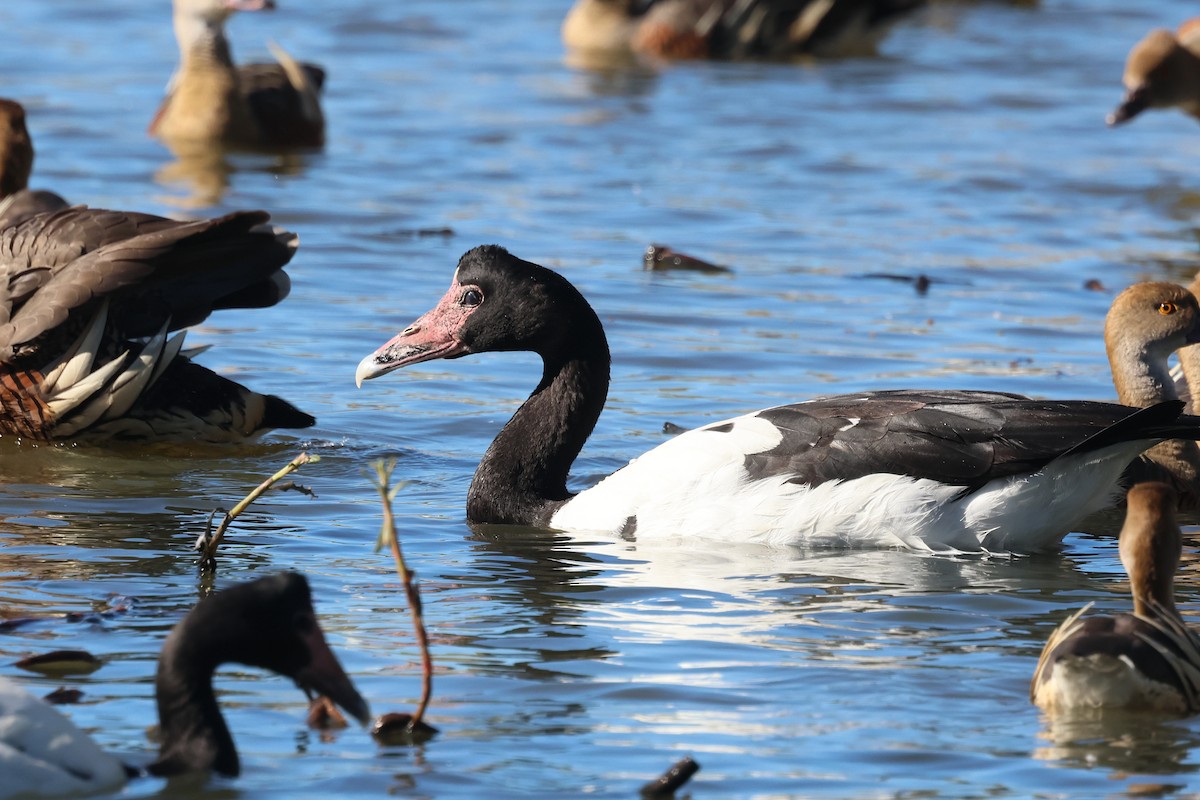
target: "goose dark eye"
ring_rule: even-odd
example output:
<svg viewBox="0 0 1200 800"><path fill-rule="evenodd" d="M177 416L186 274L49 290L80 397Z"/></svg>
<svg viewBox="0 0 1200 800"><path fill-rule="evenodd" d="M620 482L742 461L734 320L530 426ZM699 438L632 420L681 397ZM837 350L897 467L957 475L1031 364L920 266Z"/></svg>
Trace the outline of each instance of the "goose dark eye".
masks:
<svg viewBox="0 0 1200 800"><path fill-rule="evenodd" d="M1171 315L1177 313L1178 307L1175 303L1169 302L1161 302L1158 307L1158 312L1163 315Z"/></svg>
<svg viewBox="0 0 1200 800"><path fill-rule="evenodd" d="M480 305L483 300L483 295L477 288L470 288L463 292L460 301L461 306L474 307Z"/></svg>

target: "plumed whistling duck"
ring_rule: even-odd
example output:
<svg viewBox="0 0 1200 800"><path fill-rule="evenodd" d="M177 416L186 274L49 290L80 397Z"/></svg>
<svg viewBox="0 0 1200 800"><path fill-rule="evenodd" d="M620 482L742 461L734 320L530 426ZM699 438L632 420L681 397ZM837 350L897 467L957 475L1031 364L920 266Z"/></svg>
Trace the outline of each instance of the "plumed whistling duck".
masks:
<svg viewBox="0 0 1200 800"><path fill-rule="evenodd" d="M1175 605L1173 585L1181 554L1181 532L1175 516L1175 494L1165 483L1139 483L1128 491L1126 519L1119 536L1120 559L1129 577L1134 606L1133 613L1110 616L1086 616L1087 607L1069 617L1052 633L1041 654L1031 685L1031 700L1050 712L1109 709L1182 713L1200 712L1200 643L1179 615Z"/></svg>
<svg viewBox="0 0 1200 800"><path fill-rule="evenodd" d="M1119 402L1129 406L1149 407L1163 401L1180 399L1167 362L1171 354L1178 351L1181 355L1200 340L1200 307L1195 296L1186 288L1169 282L1142 282L1130 286L1116 297L1106 317L1105 328L1106 347ZM1180 506L1188 509L1200 506L1200 448L1194 440L1171 439L1154 446L1129 468L1127 481L1158 480L1170 483L1178 496Z"/></svg>
<svg viewBox="0 0 1200 800"><path fill-rule="evenodd" d="M150 133L169 142L204 142L243 147L277 149L321 147L324 141L324 119L319 100L325 77L324 71L315 65L298 63L279 48L273 48L278 63L235 66L224 30L225 21L235 12L274 9L274 0L174 0L174 26L181 59L160 109L150 125Z"/></svg>
<svg viewBox="0 0 1200 800"><path fill-rule="evenodd" d="M1154 30L1134 46L1128 57L1123 77L1126 93L1120 105L1108 115L1107 123L1114 126L1126 122L1148 109L1175 107L1200 120L1200 17L1184 23L1176 33L1163 29Z"/></svg>
<svg viewBox="0 0 1200 800"><path fill-rule="evenodd" d="M924 0L577 0L561 26L563 42L572 50L591 53L636 54L667 59L724 58L783 58L802 55L829 56L871 54L892 20L924 4Z"/></svg>

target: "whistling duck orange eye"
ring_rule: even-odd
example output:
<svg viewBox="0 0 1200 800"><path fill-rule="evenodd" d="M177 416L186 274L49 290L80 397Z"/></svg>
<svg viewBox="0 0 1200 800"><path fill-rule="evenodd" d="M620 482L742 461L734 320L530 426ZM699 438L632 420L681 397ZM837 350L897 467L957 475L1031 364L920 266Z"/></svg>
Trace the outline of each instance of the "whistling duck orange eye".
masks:
<svg viewBox="0 0 1200 800"><path fill-rule="evenodd" d="M462 295L459 303L464 306L473 307L480 305L483 300L483 294L476 288L472 287L465 290Z"/></svg>
<svg viewBox="0 0 1200 800"><path fill-rule="evenodd" d="M1178 307L1174 302L1161 302L1158 307L1158 312L1163 315L1171 315L1177 313Z"/></svg>

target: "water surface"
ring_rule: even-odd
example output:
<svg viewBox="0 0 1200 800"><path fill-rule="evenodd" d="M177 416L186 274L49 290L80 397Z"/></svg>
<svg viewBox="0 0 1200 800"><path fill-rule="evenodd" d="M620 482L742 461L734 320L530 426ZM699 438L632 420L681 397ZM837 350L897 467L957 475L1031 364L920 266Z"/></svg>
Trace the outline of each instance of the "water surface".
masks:
<svg viewBox="0 0 1200 800"><path fill-rule="evenodd" d="M1199 792L1196 721L1053 724L1027 702L1028 680L1045 635L1080 603L1124 609L1126 588L1112 538L1072 534L1060 553L1028 558L947 558L901 552L802 552L590 539L522 529L469 529L462 508L471 473L492 436L536 382L540 367L531 355L497 355L419 366L354 389L355 364L439 298L462 251L490 241L563 272L591 299L607 327L615 361L609 405L573 474L582 487L660 441L665 420L689 427L787 400L871 387L988 388L1050 397L1110 399L1113 395L1100 336L1113 293L1138 278L1189 280L1196 269L1200 128L1180 114L1149 114L1123 129L1105 130L1127 48L1153 26L1173 26L1195 11L1185 2L940 3L896 29L875 58L803 64L688 64L660 69L589 71L567 63L556 32L567 2L285 3L276 14L238 17L229 28L238 58L264 57L268 37L328 68L329 144L323 153L287 158L240 154L197 169L144 135L176 58L166 3L60 1L0 4L0 94L25 102L39 153L33 182L82 203L184 216L262 207L302 238L289 299L274 310L220 312L190 336L204 363L317 415L317 427L232 449L4 447L0 455L0 615L48 618L0 635L0 672L40 692L62 683L19 673L11 662L30 653L84 647L107 660L97 673L64 682L86 692L70 716L132 762L149 761L153 663L165 632L196 599L200 584L190 546L215 506L227 507L303 448L323 458L300 474L318 496L268 495L228 535L217 585L284 568L310 575L330 640L376 711L410 710L419 690L418 659L399 583L374 544L380 512L364 471L373 457L394 456L407 485L396 501L405 547L421 581L437 670L430 719L443 733L422 747L380 748L359 729L324 737L303 728L303 698L285 679L230 668L218 685L243 758L244 776L195 791L196 796L376 797L635 796L636 788L687 753L703 765L690 790L696 798L1170 796ZM656 241L730 267L724 275L642 272L641 252ZM1193 560L1179 589L1185 615L1200 608ZM164 783L143 779L124 795L156 795ZM934 281L923 295L909 282L922 274Z"/></svg>

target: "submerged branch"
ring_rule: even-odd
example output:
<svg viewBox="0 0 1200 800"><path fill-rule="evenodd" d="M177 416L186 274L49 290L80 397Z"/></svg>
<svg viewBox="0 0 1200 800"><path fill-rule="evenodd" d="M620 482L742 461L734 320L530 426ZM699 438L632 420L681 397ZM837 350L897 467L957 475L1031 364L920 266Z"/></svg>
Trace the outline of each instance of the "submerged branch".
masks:
<svg viewBox="0 0 1200 800"><path fill-rule="evenodd" d="M254 489L230 511L226 512L216 530L212 531L212 519L221 509L215 509L204 532L197 540L192 549L200 552L200 568L204 571L214 571L216 566L216 551L230 523L263 494L284 478L304 465L319 461L320 457L303 451L284 467ZM315 495L310 488L290 482L276 488L282 490L296 490L314 497Z"/></svg>
<svg viewBox="0 0 1200 800"><path fill-rule="evenodd" d="M394 459L386 460L373 461L375 473L371 481L379 493L383 508L383 516L380 533L376 546L377 552L385 546L389 546L411 610L415 636L420 650L422 662L422 690L417 709L406 724L407 734L412 735L429 728L422 720L432 693L433 668L428 639L423 617L423 607L414 574L406 564L396 530L395 521L391 503L398 491L405 486L405 481L391 487L391 477L396 463Z"/></svg>
<svg viewBox="0 0 1200 800"><path fill-rule="evenodd" d="M700 768L699 764L688 755L674 764L658 778L644 785L640 790L640 795L648 800L655 798L666 798L674 795Z"/></svg>

